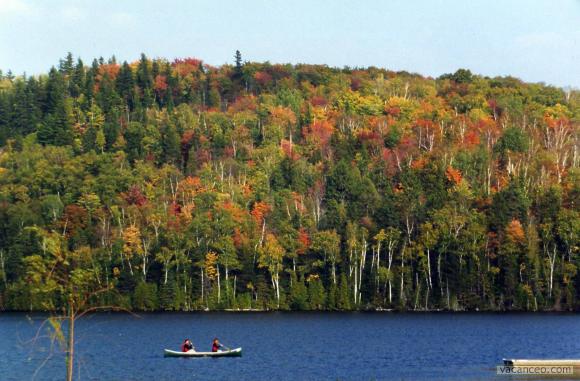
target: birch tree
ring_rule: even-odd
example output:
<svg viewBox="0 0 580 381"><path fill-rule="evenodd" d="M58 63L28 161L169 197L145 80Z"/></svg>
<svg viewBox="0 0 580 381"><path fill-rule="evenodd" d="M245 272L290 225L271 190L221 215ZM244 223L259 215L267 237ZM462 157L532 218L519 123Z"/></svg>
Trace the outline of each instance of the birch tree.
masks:
<svg viewBox="0 0 580 381"><path fill-rule="evenodd" d="M273 234L267 232L263 245L258 248L258 268L266 268L270 274L272 286L276 296L277 303L277 307L280 307L280 274L283 269L283 261L286 253Z"/></svg>

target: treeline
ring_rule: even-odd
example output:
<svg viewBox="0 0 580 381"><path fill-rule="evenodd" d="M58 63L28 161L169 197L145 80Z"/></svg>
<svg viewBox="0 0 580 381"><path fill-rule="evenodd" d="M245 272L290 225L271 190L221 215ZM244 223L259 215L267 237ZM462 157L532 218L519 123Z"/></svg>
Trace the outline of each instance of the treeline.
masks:
<svg viewBox="0 0 580 381"><path fill-rule="evenodd" d="M486 78L462 69L436 79L371 67L364 69L244 62L238 51L234 64L214 67L196 59L152 60L144 56L132 63L98 59L89 66L69 55L45 75L26 77L0 74L0 308L6 310L58 309L81 294L89 305L116 305L139 310L179 310L240 308L339 310L389 308L408 310L568 310L579 309L580 193L579 149L580 93L508 77Z"/></svg>

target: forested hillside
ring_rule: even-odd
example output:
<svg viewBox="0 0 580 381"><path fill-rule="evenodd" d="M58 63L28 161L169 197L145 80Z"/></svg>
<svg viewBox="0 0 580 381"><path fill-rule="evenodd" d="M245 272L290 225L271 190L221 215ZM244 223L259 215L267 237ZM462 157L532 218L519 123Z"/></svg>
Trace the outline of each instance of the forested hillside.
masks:
<svg viewBox="0 0 580 381"><path fill-rule="evenodd" d="M580 308L580 146L580 93L506 77L490 79L462 70L435 79L371 67L363 69L244 62L238 52L234 64L214 67L192 58L171 61L144 57L131 63L99 59L87 65L69 55L45 75L25 77L0 73L0 310L32 310L60 308L68 292L83 294L91 305L117 305L136 310L253 309L319 309L338 310L388 308L408 310L564 310Z"/></svg>

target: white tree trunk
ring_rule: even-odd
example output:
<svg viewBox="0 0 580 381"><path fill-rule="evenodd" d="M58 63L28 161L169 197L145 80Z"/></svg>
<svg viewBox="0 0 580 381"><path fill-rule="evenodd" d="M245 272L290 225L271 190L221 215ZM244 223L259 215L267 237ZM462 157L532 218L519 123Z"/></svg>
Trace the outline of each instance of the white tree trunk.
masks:
<svg viewBox="0 0 580 381"><path fill-rule="evenodd" d="M2 272L3 283L4 283L5 288L7 288L7 282L5 268L5 264L4 251L2 250L0 250L0 264Z"/></svg>
<svg viewBox="0 0 580 381"><path fill-rule="evenodd" d="M218 293L218 302L221 302L221 292L220 275L219 264L216 265L217 271L217 275Z"/></svg>
<svg viewBox="0 0 580 381"><path fill-rule="evenodd" d="M235 301L236 295L237 279L237 275L234 276L233 289L233 298Z"/></svg>
<svg viewBox="0 0 580 381"><path fill-rule="evenodd" d="M145 255L143 255L143 263L142 267L143 267L142 271L143 275L143 281L146 282L147 272L147 256Z"/></svg>
<svg viewBox="0 0 580 381"><path fill-rule="evenodd" d="M360 266L358 283L358 290L359 294L358 299L359 304L362 298L362 281L363 275L366 259L367 247L367 243L365 239L361 250Z"/></svg>
<svg viewBox="0 0 580 381"><path fill-rule="evenodd" d="M431 250L427 249L427 257L428 275L428 284L430 290L432 287L431 267L430 260L430 251Z"/></svg>
<svg viewBox="0 0 580 381"><path fill-rule="evenodd" d="M169 262L170 261L166 261L164 264L164 285L166 285L168 280Z"/></svg>
<svg viewBox="0 0 580 381"><path fill-rule="evenodd" d="M548 254L550 265L550 274L549 291L549 295L550 299L552 297L553 283L553 277L555 265L556 257L556 246L554 245L553 251L551 255L548 250Z"/></svg>
<svg viewBox="0 0 580 381"><path fill-rule="evenodd" d="M393 259L393 249L390 243L389 245L388 264L388 279L389 299L389 303L392 303L392 277L391 270Z"/></svg>
<svg viewBox="0 0 580 381"><path fill-rule="evenodd" d="M403 245L403 248L401 252L401 279L400 298L400 299L401 304L404 300L404 259L405 245Z"/></svg>
<svg viewBox="0 0 580 381"><path fill-rule="evenodd" d="M353 295L354 299L354 303L356 306L357 300L358 290L357 285L358 287L357 276L357 271L358 267L356 266L354 266L354 280L353 284L354 290Z"/></svg>
<svg viewBox="0 0 580 381"><path fill-rule="evenodd" d="M377 245L376 260L376 284L377 290L376 288L376 292L377 296L379 294L380 282L379 278L380 260L380 256L381 242L379 241Z"/></svg>
<svg viewBox="0 0 580 381"><path fill-rule="evenodd" d="M200 268L201 276L201 288L202 302L203 304L204 298L204 273L203 268Z"/></svg>
<svg viewBox="0 0 580 381"><path fill-rule="evenodd" d="M441 277L441 253L438 254L437 263L438 279L439 281L441 297L442 295L443 297L442 275Z"/></svg>
<svg viewBox="0 0 580 381"><path fill-rule="evenodd" d="M275 276L273 279L273 283L274 281L276 295L277 301L277 306L279 309L280 305L280 293L279 280L279 276L278 271L275 272Z"/></svg>

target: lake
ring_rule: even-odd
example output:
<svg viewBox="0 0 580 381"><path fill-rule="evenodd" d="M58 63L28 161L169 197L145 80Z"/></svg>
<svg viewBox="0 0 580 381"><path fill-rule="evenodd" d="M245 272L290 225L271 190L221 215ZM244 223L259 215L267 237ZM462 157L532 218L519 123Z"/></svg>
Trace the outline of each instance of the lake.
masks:
<svg viewBox="0 0 580 381"><path fill-rule="evenodd" d="M534 358L580 358L580 316L574 314L358 313L153 313L136 316L125 314L98 314L82 319L77 326L77 379L88 380L320 380L411 380L444 379L460 380L511 379L505 376L496 376L495 366L505 357ZM57 349L51 351L47 339L38 339L35 345L28 342L35 334L44 316L12 313L0 314L0 380L43 380L64 379L65 370L63 356ZM184 338L190 337L198 350L209 350L214 336L230 347L243 346L243 356L239 358L163 358L163 348L178 349Z"/></svg>

